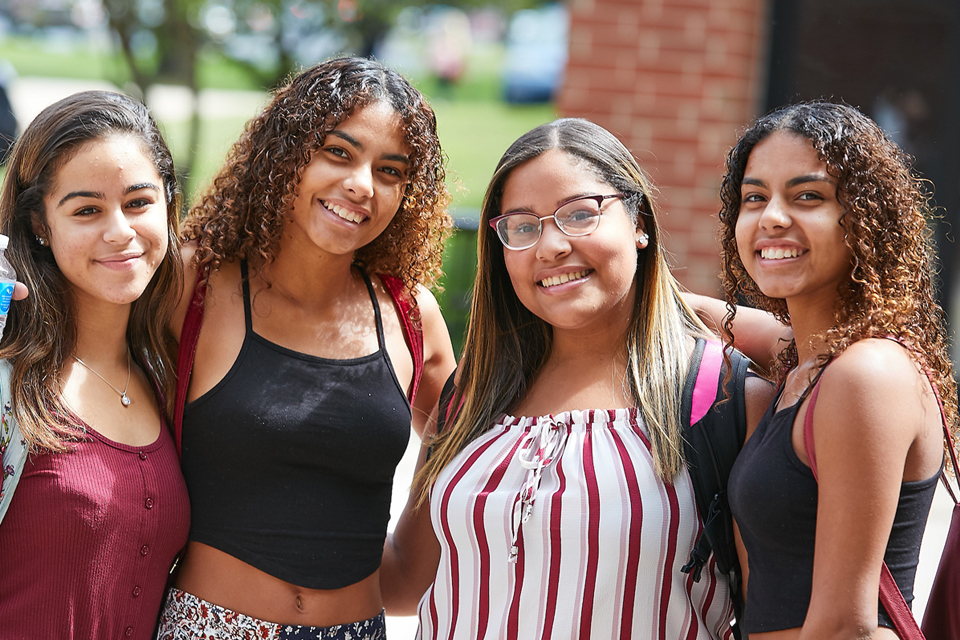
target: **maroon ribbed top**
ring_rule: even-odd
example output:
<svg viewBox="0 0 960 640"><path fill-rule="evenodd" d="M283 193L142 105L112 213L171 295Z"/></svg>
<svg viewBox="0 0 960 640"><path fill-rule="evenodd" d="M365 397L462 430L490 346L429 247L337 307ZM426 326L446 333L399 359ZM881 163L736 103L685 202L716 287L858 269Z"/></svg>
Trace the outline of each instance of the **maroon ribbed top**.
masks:
<svg viewBox="0 0 960 640"><path fill-rule="evenodd" d="M164 424L157 442L140 448L113 442L88 428L90 438L66 453L30 456L0 531L0 638L56 638L60 640L101 638L150 640L156 622L168 571L177 552L186 544L189 527L189 503L172 437Z"/></svg>

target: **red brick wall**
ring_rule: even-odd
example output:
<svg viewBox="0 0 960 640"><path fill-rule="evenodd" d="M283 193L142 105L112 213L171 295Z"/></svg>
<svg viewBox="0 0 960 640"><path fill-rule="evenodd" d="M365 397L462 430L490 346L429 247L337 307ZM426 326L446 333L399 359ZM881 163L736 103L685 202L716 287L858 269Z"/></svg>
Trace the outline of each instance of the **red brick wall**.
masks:
<svg viewBox="0 0 960 640"><path fill-rule="evenodd" d="M665 243L678 280L696 292L719 292L719 248L717 237L718 186L725 154L745 124L759 112L764 92L767 0L570 0L570 54L565 83L557 105L562 115L586 117L612 131L631 149L660 190L661 224L667 233Z"/></svg>

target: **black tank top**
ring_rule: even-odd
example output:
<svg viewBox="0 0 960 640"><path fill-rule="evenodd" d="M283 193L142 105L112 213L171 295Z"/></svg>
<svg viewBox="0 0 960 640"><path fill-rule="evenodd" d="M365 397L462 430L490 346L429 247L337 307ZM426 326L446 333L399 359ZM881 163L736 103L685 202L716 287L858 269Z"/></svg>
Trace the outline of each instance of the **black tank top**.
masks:
<svg viewBox="0 0 960 640"><path fill-rule="evenodd" d="M729 502L745 545L749 561L749 583L742 627L748 634L802 627L811 599L818 487L810 468L801 461L794 450L791 438L792 427L803 398L794 405L774 414L775 400L738 456L730 475L728 488ZM929 479L902 483L898 504L884 559L907 603L911 604L921 541L939 474ZM879 626L893 628L892 622L879 602Z"/></svg>
<svg viewBox="0 0 960 640"><path fill-rule="evenodd" d="M341 361L299 353L267 341L253 331L246 263L241 264L246 333L240 352L228 374L212 389L186 406L183 419L182 466L191 501L192 517L190 540L212 546L280 579L305 588L334 589L351 585L371 575L380 565L389 516L393 475L409 441L411 409L386 352L380 309L368 276L363 275L373 306L380 349L373 354Z"/></svg>

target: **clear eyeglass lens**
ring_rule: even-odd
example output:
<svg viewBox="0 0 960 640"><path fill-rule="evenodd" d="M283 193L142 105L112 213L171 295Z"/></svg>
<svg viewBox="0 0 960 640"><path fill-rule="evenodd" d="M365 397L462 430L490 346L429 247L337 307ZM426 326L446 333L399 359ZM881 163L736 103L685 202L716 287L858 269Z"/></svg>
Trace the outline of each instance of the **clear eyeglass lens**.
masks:
<svg viewBox="0 0 960 640"><path fill-rule="evenodd" d="M600 214L598 203L592 199L582 199L567 204L555 213L555 219L563 231L570 235L585 235L596 229Z"/></svg>
<svg viewBox="0 0 960 640"><path fill-rule="evenodd" d="M568 235L572 236L587 235L596 229L600 215L599 203L592 199L582 199L568 203L559 209L553 217L562 231ZM524 213L516 213L501 219L497 224L499 234L504 243L513 248L525 248L531 246L537 242L541 234L542 219L534 214Z"/></svg>

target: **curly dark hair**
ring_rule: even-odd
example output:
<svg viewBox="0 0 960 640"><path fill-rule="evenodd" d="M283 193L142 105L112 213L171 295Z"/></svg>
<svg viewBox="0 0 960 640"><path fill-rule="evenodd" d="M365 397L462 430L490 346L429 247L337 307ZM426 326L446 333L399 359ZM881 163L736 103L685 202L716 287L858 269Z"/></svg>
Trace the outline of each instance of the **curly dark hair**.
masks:
<svg viewBox="0 0 960 640"><path fill-rule="evenodd" d="M329 132L359 109L381 100L392 106L402 122L402 136L411 150L409 179L400 208L387 228L372 242L356 251L355 261L370 273L388 273L400 278L411 291L419 284L434 286L439 275L443 245L452 223L446 209L449 199L434 112L420 92L396 72L371 59L344 57L321 63L301 72L275 93L269 104L246 127L210 188L192 208L183 226L184 240L197 240L196 262L215 270L222 262L245 258L261 267L276 258L285 216L295 199L302 172Z"/></svg>
<svg viewBox="0 0 960 640"><path fill-rule="evenodd" d="M739 297L775 315L781 322L790 323L786 301L765 296L745 269L738 252L735 234L741 203L741 187L748 159L755 146L774 132L786 131L809 139L828 172L838 180L837 197L844 211L839 222L845 231L844 242L852 254L852 276L840 285L834 325L823 337L828 349L819 357L822 365L861 338L896 336L911 349L917 359L928 368L942 396L949 424L957 426L956 386L947 347L944 314L933 296L936 261L927 220L933 215L927 183L914 172L911 158L886 136L877 124L852 106L818 101L787 106L761 117L748 128L728 154L721 189L722 280L729 311L724 326L730 332ZM794 342L778 356L782 375L799 361Z"/></svg>

